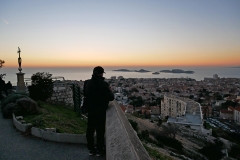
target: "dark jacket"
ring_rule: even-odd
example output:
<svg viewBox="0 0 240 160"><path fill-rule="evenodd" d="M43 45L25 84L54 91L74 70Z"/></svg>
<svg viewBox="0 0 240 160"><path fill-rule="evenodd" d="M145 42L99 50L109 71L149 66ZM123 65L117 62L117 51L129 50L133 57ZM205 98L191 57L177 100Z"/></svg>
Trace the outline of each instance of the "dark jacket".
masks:
<svg viewBox="0 0 240 160"><path fill-rule="evenodd" d="M0 91L4 91L6 89L5 85L5 81L1 79L0 80ZM0 92L0 94L1 94L1 93Z"/></svg>
<svg viewBox="0 0 240 160"><path fill-rule="evenodd" d="M87 100L88 112L95 111L106 111L109 101L110 101L114 100L114 96L110 88L108 83L104 81L104 77L99 76L95 76L93 75L91 79L86 81L85 86L84 96L85 96Z"/></svg>

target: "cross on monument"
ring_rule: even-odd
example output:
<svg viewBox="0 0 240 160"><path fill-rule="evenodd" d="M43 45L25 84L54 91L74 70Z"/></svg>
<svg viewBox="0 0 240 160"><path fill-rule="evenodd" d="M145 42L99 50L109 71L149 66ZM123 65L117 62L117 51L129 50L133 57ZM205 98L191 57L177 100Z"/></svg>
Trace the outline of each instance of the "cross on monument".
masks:
<svg viewBox="0 0 240 160"><path fill-rule="evenodd" d="M19 47L18 46L18 50L17 52L19 55L18 59L19 69L18 67L19 73L15 73L17 74L17 85L16 92L26 92L27 90L27 89L24 82L24 74L26 74L21 72L22 70L21 66L22 60L20 55L21 51Z"/></svg>
<svg viewBox="0 0 240 160"><path fill-rule="evenodd" d="M20 56L20 54L21 51L19 47L18 48L18 52L16 53L19 53L19 56L18 61L19 67L18 69L21 73L22 69L21 66L22 60Z"/></svg>
<svg viewBox="0 0 240 160"><path fill-rule="evenodd" d="M19 47L18 48L18 52L16 53L19 53L19 59L20 57L20 53L21 51Z"/></svg>

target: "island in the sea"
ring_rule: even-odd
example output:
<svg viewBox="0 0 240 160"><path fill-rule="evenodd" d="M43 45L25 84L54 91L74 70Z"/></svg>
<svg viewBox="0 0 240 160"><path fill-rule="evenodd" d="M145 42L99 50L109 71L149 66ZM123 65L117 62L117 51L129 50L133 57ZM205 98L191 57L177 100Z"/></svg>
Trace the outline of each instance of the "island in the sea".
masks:
<svg viewBox="0 0 240 160"><path fill-rule="evenodd" d="M145 69L142 69L138 70L133 70L136 72L141 72L142 73L146 72L150 72L152 71L144 70Z"/></svg>
<svg viewBox="0 0 240 160"><path fill-rule="evenodd" d="M150 72L150 71L142 69L138 70L134 70L122 69L118 69L116 70L112 70L114 71L127 72L140 72L141 73Z"/></svg>
<svg viewBox="0 0 240 160"><path fill-rule="evenodd" d="M154 72L151 74L161 74L158 72Z"/></svg>
<svg viewBox="0 0 240 160"><path fill-rule="evenodd" d="M192 74L195 72L193 71L186 71L179 69L174 69L170 70L162 70L159 72L172 73L183 73Z"/></svg>
<svg viewBox="0 0 240 160"><path fill-rule="evenodd" d="M118 69L116 70L112 70L114 71L127 72L133 72L133 71L126 69Z"/></svg>

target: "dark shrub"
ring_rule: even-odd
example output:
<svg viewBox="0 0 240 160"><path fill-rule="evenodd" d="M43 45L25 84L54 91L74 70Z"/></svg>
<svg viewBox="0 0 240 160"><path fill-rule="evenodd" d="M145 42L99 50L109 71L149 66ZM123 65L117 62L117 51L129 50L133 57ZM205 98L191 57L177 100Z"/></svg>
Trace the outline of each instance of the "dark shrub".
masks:
<svg viewBox="0 0 240 160"><path fill-rule="evenodd" d="M148 130L143 130L145 131L140 131L142 132L138 134L138 137L142 140L147 140L148 142L149 138L149 134Z"/></svg>
<svg viewBox="0 0 240 160"><path fill-rule="evenodd" d="M24 98L18 98L15 103L12 99L12 101L7 101L10 102L3 106L2 109L2 113L4 118L10 118L12 117L12 113L15 113L17 115L21 115L34 114L38 113L38 108L36 102L31 99L32 98L26 97L22 97ZM16 97L17 96L13 97L16 98Z"/></svg>
<svg viewBox="0 0 240 160"><path fill-rule="evenodd" d="M222 158L223 154L221 150L222 150L223 143L221 141L217 140L216 139L215 144L211 143L207 143L203 148L199 150L200 153L212 160L218 160Z"/></svg>
<svg viewBox="0 0 240 160"><path fill-rule="evenodd" d="M133 129L137 132L138 132L138 123L130 119L129 120L129 121Z"/></svg>
<svg viewBox="0 0 240 160"><path fill-rule="evenodd" d="M231 147L231 151L229 152L229 156L237 159L240 159L240 152L239 154L240 149L240 145L234 145Z"/></svg>
<svg viewBox="0 0 240 160"><path fill-rule="evenodd" d="M44 101L51 97L51 96L53 92L53 85L52 74L47 73L43 72L39 72L35 74L31 77L32 83L32 85L28 87L29 93L31 98L35 100L40 100Z"/></svg>
<svg viewBox="0 0 240 160"><path fill-rule="evenodd" d="M7 104L3 109L2 107L2 113L4 118L11 118L12 114L14 111L18 111L19 110L17 105L16 104L11 102L12 103Z"/></svg>
<svg viewBox="0 0 240 160"><path fill-rule="evenodd" d="M13 112L14 114L20 115L33 114L38 112L38 108L36 102L32 100L32 99L25 95L15 93L10 95L3 100L1 108L2 112L4 118L11 118Z"/></svg>
<svg viewBox="0 0 240 160"><path fill-rule="evenodd" d="M156 138L159 143L159 144L163 144L162 143L167 146L168 146L177 150L182 150L183 147L181 142L175 139L164 136L159 135L159 136L156 137Z"/></svg>
<svg viewBox="0 0 240 160"><path fill-rule="evenodd" d="M14 112L17 114L23 115L28 114L35 114L39 112L38 109L38 107L35 101L28 97L26 97L24 98L18 99L16 102L17 106L18 105L20 109L18 112Z"/></svg>
<svg viewBox="0 0 240 160"><path fill-rule="evenodd" d="M6 105L12 102L12 103L16 103L17 100L24 97L28 97L27 94L23 93L13 93L15 94L11 94L6 97L2 100L1 107L2 111Z"/></svg>

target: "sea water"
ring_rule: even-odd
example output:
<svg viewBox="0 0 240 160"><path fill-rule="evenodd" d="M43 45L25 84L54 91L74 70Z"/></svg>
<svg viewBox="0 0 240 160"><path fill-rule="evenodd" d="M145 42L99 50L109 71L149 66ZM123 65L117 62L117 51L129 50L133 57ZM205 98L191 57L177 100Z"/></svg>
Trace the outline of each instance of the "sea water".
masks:
<svg viewBox="0 0 240 160"><path fill-rule="evenodd" d="M182 78L180 77L187 78L192 78L198 81L202 80L206 77L213 77L214 74L218 74L219 78L240 78L240 68L234 67L236 68L230 67L104 67L106 74L104 74L104 77L109 78L112 76L122 76L125 78ZM25 73L24 78L31 78L32 75L38 72L49 72L54 77L60 76L67 80L85 80L91 78L93 67L62 67L42 68L27 67L22 69L22 73ZM18 71L17 67L4 67L0 69L0 74L6 73L5 79L4 77L5 82L11 81L13 85L16 85L17 79L17 75ZM163 70L170 70L175 69L190 70L195 72L193 74L177 73L166 73L160 72L160 74L153 74L151 73ZM144 69L152 72L138 73L140 72L128 72L112 71L117 69L122 69L137 70Z"/></svg>

